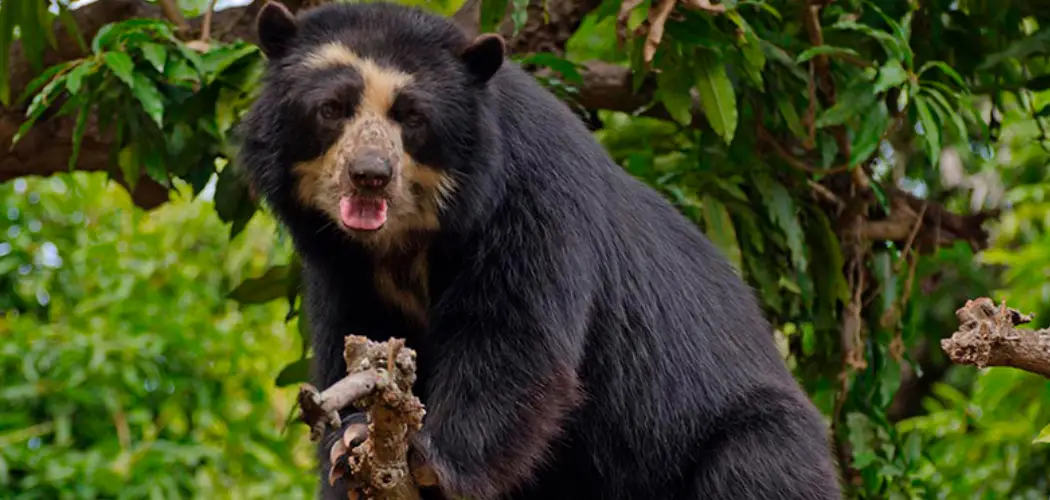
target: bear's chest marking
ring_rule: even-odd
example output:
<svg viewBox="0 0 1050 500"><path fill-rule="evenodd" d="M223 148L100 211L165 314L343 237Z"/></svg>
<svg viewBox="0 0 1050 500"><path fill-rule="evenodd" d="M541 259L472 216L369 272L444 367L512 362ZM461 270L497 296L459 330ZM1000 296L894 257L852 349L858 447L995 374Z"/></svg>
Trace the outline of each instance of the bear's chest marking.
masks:
<svg viewBox="0 0 1050 500"><path fill-rule="evenodd" d="M430 305L428 255L425 247L409 255L392 258L377 259L373 278L376 291L383 302L402 312L411 322L422 329L426 328L428 317L428 310Z"/></svg>

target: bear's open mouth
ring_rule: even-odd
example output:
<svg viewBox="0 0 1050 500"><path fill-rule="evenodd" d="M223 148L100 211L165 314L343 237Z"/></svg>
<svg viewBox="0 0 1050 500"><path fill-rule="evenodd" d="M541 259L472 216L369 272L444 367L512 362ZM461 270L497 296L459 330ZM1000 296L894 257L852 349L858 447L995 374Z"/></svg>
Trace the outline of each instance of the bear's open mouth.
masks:
<svg viewBox="0 0 1050 500"><path fill-rule="evenodd" d="M371 231L380 229L385 223L387 219L387 199L380 197L356 195L344 195L340 200L340 219L344 226L352 230Z"/></svg>

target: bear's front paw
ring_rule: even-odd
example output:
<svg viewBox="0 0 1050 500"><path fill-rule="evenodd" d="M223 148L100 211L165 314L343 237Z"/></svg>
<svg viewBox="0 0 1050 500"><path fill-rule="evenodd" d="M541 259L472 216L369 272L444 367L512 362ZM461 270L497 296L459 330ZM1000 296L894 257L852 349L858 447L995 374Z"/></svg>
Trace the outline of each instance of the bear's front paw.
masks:
<svg viewBox="0 0 1050 500"><path fill-rule="evenodd" d="M340 429L329 434L329 440L326 446L329 451L329 460L328 481L331 486L340 478L344 478L349 489L361 488L364 484L354 478L350 465L351 451L365 441L368 436L368 425L364 413L355 413L344 418Z"/></svg>

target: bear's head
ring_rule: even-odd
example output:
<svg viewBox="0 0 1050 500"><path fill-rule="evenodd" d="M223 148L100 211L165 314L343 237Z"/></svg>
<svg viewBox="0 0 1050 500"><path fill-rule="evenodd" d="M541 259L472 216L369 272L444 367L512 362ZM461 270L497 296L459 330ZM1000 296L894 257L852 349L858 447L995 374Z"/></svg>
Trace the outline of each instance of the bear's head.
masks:
<svg viewBox="0 0 1050 500"><path fill-rule="evenodd" d="M269 60L263 86L241 128L246 140L240 160L255 185L279 213L310 213L365 245L388 246L411 232L436 231L458 185L475 160L484 126L479 117L486 84L504 63L504 41L496 35L482 35L472 40L449 20L412 8L382 3L326 5L296 16L279 3L269 2L261 9L257 23L259 45Z"/></svg>

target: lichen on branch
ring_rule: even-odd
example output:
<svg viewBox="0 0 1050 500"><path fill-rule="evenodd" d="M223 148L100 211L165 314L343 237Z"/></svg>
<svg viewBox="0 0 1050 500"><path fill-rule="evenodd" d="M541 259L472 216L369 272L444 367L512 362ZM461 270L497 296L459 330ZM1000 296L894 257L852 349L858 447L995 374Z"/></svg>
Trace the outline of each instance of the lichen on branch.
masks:
<svg viewBox="0 0 1050 500"><path fill-rule="evenodd" d="M302 420L311 427L311 439L318 442L325 433L342 426L337 412L351 405L366 412L368 422L367 429L362 426L352 426L337 440L330 453L332 468L328 473L331 482L349 474L351 484L356 485L350 493L350 499L363 498L382 500L414 500L420 498L415 476L433 479L425 464L410 464L408 453L412 436L421 428L425 410L418 398L411 393L416 377L416 353L405 347L404 339L391 339L385 342L375 342L361 336L346 336L344 353L349 375L321 393L308 383L301 386L299 398ZM433 481L427 480L423 485L432 485ZM361 444L351 446L363 437Z"/></svg>

